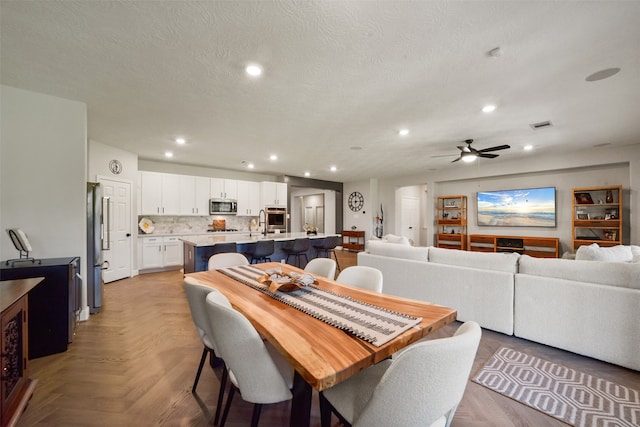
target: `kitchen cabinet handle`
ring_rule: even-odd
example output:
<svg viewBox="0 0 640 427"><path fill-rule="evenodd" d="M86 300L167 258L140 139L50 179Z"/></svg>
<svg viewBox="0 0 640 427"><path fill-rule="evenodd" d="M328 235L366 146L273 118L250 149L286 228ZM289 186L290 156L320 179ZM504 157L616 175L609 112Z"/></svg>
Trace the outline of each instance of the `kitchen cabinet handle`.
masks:
<svg viewBox="0 0 640 427"><path fill-rule="evenodd" d="M110 198L107 196L103 196L102 200L103 208L103 223L106 217L106 239L103 238L102 243L102 250L110 250L110 219L111 215L110 210Z"/></svg>

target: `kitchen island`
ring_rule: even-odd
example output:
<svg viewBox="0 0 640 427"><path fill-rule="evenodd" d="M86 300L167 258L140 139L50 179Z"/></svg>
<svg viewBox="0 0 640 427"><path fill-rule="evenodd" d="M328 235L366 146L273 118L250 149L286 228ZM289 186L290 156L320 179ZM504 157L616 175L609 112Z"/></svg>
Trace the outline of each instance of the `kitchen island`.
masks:
<svg viewBox="0 0 640 427"><path fill-rule="evenodd" d="M306 254L309 260L315 257L316 251L313 246L314 240L332 236L339 236L339 234L319 233L316 235L308 235L304 232L299 232L295 233L268 233L266 236L260 233L232 234L221 234L190 236L186 236L182 238L184 249L183 253L184 259L184 274L200 271L206 271L208 268L208 260L215 251L215 245L230 243L236 243L236 252L243 253L247 252L250 245L262 240L274 240L274 252L270 257L272 261L278 262L287 258L287 254L281 249L289 242L297 238L301 238L308 237L311 241L310 247ZM304 264L300 267L304 268Z"/></svg>

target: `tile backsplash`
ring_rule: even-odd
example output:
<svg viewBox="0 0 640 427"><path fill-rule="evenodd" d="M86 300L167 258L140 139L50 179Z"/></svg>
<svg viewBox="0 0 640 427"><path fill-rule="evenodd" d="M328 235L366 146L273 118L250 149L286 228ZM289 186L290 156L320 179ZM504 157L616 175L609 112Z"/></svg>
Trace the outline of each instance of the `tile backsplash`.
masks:
<svg viewBox="0 0 640 427"><path fill-rule="evenodd" d="M153 222L154 230L152 234L192 234L207 233L212 227L213 219L225 219L227 229L236 229L240 231L249 231L249 226L253 218L257 224L257 217L253 217L226 215L222 216L217 215L207 216L166 216L138 216L138 223L144 218ZM146 234L139 229L139 235Z"/></svg>

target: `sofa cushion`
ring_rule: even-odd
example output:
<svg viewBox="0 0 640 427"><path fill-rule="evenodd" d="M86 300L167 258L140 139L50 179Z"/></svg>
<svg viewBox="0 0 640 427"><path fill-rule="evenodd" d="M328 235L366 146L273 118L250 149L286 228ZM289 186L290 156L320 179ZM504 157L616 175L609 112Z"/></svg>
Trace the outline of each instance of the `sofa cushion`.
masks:
<svg viewBox="0 0 640 427"><path fill-rule="evenodd" d="M429 250L429 261L432 262L456 266L461 266L486 270L501 271L515 274L517 272L518 262L520 255L516 253L492 253L468 251L431 247Z"/></svg>
<svg viewBox="0 0 640 427"><path fill-rule="evenodd" d="M636 245L630 245L631 250L633 258L631 262L636 263L640 263L640 246Z"/></svg>
<svg viewBox="0 0 640 427"><path fill-rule="evenodd" d="M640 289L640 263L617 263L598 261L537 258L526 255L521 255L519 262L519 273L537 276L569 280L578 282L582 282L621 287Z"/></svg>
<svg viewBox="0 0 640 427"><path fill-rule="evenodd" d="M414 260L427 262L429 249L428 247L416 247L408 245L396 244L390 243L380 240L368 240L368 252L374 255L386 256L390 257Z"/></svg>
<svg viewBox="0 0 640 427"><path fill-rule="evenodd" d="M634 257L630 246L620 245L609 247L601 247L596 243L580 246L576 252L576 260L602 261L611 262L628 262L632 261Z"/></svg>
<svg viewBox="0 0 640 427"><path fill-rule="evenodd" d="M406 245L410 245L410 242L408 238L404 236L397 236L392 234L388 234L384 236L383 235L382 240L387 242L390 243Z"/></svg>

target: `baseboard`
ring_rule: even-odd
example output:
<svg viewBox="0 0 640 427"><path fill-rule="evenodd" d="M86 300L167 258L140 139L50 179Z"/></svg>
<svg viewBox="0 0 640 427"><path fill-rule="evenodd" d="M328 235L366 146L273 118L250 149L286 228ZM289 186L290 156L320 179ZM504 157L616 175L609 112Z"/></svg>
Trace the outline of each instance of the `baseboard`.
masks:
<svg viewBox="0 0 640 427"><path fill-rule="evenodd" d="M87 321L89 318L90 314L90 310L88 306L84 306L80 312L79 317L79 321Z"/></svg>

